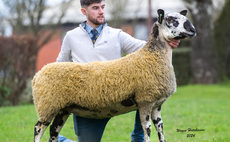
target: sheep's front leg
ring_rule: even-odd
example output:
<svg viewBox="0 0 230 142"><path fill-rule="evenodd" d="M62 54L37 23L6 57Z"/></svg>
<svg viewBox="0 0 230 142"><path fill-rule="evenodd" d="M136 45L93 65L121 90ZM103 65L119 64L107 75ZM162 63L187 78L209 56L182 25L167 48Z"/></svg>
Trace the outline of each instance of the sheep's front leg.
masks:
<svg viewBox="0 0 230 142"><path fill-rule="evenodd" d="M161 142L166 142L165 137L164 139L163 128L163 122L161 116L161 105L158 107L153 109L152 114L152 120L155 126L156 130L158 134L159 140Z"/></svg>
<svg viewBox="0 0 230 142"><path fill-rule="evenodd" d="M55 117L53 121L51 126L50 127L50 137L49 142L56 142L58 141L58 137L59 133L61 130L66 121L70 114L69 112L65 111L60 111Z"/></svg>
<svg viewBox="0 0 230 142"><path fill-rule="evenodd" d="M140 108L139 106L140 118L141 122L144 133L145 142L150 142L151 140L150 141L151 127L151 119L150 119L152 107L153 104L151 103L152 104L148 103L142 103L144 104L139 104Z"/></svg>

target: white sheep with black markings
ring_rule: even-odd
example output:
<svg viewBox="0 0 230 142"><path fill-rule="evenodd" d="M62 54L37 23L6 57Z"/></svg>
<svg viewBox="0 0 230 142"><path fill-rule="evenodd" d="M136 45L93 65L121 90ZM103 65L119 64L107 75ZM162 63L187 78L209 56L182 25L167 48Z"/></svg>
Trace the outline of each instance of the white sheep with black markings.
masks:
<svg viewBox="0 0 230 142"><path fill-rule="evenodd" d="M45 130L52 121L53 122L50 128L50 141L57 141L59 132L70 114L73 113L79 116L90 118L108 118L131 111L139 109L140 113L140 117L146 142L150 142L151 122L151 118L158 133L159 139L162 142L166 141L163 134L163 123L161 117L161 106L176 90L176 80L174 70L172 64L172 50L167 41L169 38L180 39L195 36L196 32L194 27L191 23L185 16L187 12L186 10L176 13L175 12L164 15L164 10L158 10L159 17L157 22L153 26L151 35L145 46L140 50L118 60L102 62L95 62L82 64L74 62L58 62L49 64L44 67L34 76L33 83L33 94L35 107L38 115L38 121L34 128L34 133L35 142L39 142Z"/></svg>

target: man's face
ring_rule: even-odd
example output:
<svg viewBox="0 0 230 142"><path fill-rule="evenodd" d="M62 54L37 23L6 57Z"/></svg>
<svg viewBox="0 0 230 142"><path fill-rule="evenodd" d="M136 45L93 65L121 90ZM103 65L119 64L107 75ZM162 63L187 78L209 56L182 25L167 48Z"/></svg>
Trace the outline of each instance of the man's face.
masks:
<svg viewBox="0 0 230 142"><path fill-rule="evenodd" d="M95 3L90 5L86 8L82 8L81 10L84 15L86 15L87 21L88 24L94 28L98 27L105 22L104 9L105 5L105 1L101 1L100 3Z"/></svg>

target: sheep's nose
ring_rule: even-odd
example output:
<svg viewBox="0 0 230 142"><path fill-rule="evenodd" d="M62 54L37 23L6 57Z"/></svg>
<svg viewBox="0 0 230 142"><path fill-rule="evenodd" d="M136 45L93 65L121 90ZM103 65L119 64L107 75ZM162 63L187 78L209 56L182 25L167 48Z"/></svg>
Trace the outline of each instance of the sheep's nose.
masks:
<svg viewBox="0 0 230 142"><path fill-rule="evenodd" d="M196 33L196 32L195 28L191 28L190 30L192 33Z"/></svg>
<svg viewBox="0 0 230 142"><path fill-rule="evenodd" d="M192 36L195 36L196 35L196 31L194 27L189 20L186 20L186 21L183 26L184 26L184 29L188 32L192 33Z"/></svg>
<svg viewBox="0 0 230 142"><path fill-rule="evenodd" d="M195 28L191 28L190 31L191 33L192 31L193 35L196 35L196 31Z"/></svg>

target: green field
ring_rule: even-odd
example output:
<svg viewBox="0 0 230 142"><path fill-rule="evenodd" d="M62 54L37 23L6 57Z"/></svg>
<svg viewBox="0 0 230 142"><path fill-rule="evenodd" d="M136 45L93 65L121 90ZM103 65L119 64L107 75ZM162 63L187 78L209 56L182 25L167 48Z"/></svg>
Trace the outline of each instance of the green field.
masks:
<svg viewBox="0 0 230 142"><path fill-rule="evenodd" d="M162 106L162 116L164 123L164 132L167 142L174 142L230 142L230 83L224 83L226 84L212 85L191 85L178 87L177 92ZM33 105L24 105L26 106L0 108L0 142L33 142L33 132L34 126L37 121L37 116ZM135 117L135 111L127 114L115 117L110 120L105 130L103 137L102 142L130 142L130 135L132 131ZM78 140L74 133L72 116L71 115L60 133L73 140ZM157 135L154 127L151 136L151 140L154 142L158 141ZM42 139L42 142L48 142L49 133L48 128ZM188 131L190 129L196 131ZM182 133L181 131L186 131Z"/></svg>

